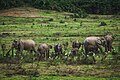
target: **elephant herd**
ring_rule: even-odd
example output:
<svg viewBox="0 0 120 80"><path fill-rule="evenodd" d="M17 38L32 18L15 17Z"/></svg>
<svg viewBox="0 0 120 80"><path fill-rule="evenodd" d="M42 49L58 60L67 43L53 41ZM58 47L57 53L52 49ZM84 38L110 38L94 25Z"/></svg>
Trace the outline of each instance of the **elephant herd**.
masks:
<svg viewBox="0 0 120 80"><path fill-rule="evenodd" d="M77 55L80 48L81 46L81 48L84 52L85 58L86 60L90 52L97 54L98 54L100 50L101 54L102 52L107 52L112 50L112 48L113 36L111 35L107 35L102 37L97 37L93 36L87 37L85 39L82 43L77 41L77 40L72 42L71 48L71 52L70 50L72 56L73 56ZM24 52L22 51L25 50L31 53L34 51L34 52L38 54L39 59L45 58L43 59L46 60L50 57L50 49L52 49L53 47L55 55L54 56L54 57L58 56L56 57L61 57L61 56L63 53L63 49L66 50L67 50L68 44L68 42L64 43L66 44L61 44L59 43L54 45L54 46L46 44L47 43L40 44L37 49L35 48L36 46L35 42L32 40L14 40L12 44L12 49L16 49L16 54ZM92 59L95 61L95 58ZM103 50L104 47L104 51Z"/></svg>

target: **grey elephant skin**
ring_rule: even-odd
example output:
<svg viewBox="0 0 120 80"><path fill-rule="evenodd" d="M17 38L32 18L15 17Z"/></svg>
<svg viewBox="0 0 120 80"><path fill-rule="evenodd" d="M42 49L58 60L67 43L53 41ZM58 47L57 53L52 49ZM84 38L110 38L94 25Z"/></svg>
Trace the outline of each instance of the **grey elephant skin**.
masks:
<svg viewBox="0 0 120 80"><path fill-rule="evenodd" d="M39 45L37 50L39 54L39 58L42 59L43 57L46 61L49 57L49 51L52 47L52 46L45 43Z"/></svg>
<svg viewBox="0 0 120 80"><path fill-rule="evenodd" d="M107 43L106 52L110 51L111 53L112 47L113 49L112 45L114 37L111 35L107 35L104 37Z"/></svg>
<svg viewBox="0 0 120 80"><path fill-rule="evenodd" d="M98 53L98 49L100 49L101 53L103 52L102 47L103 45L106 50L106 41L104 37L98 37L90 36L92 37L88 37L84 40L83 45L85 52L86 59L85 57L86 60L88 54L90 53L88 52L93 52L97 54ZM93 56L94 63L96 61L94 57Z"/></svg>
<svg viewBox="0 0 120 80"><path fill-rule="evenodd" d="M61 44L56 44L54 45L55 57L58 56L58 57L62 56L63 50L62 52L63 48Z"/></svg>
<svg viewBox="0 0 120 80"><path fill-rule="evenodd" d="M12 48L14 49L15 48L17 50L16 53L22 53L23 51L24 50L25 50L31 53L34 51L36 54L35 46L35 42L32 40L14 40L12 44Z"/></svg>
<svg viewBox="0 0 120 80"><path fill-rule="evenodd" d="M80 47L81 47L81 43L77 40L76 40L72 42L72 51L71 49L72 56L76 56L78 52Z"/></svg>

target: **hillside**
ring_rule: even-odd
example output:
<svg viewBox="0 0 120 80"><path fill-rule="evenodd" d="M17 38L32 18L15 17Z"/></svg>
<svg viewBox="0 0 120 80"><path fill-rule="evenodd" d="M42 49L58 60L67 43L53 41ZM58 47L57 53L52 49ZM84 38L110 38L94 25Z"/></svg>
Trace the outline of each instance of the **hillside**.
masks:
<svg viewBox="0 0 120 80"><path fill-rule="evenodd" d="M8 16L21 17L41 17L36 13L40 11L41 10L29 7L20 7L18 8L13 8L4 10L0 10L0 16Z"/></svg>
<svg viewBox="0 0 120 80"><path fill-rule="evenodd" d="M98 78L102 80L115 80L113 79L119 80L120 76L120 55L118 54L120 51L120 21L119 19L114 17L114 15L95 15L91 14L86 18L76 18L72 17L73 13L64 12L60 12L51 10L39 10L34 8L28 7L21 7L17 8L13 8L0 11L0 65L0 80L20 80L18 79L26 80L30 79L31 80L40 80L38 79L47 80L78 80L82 79L87 80L98 80ZM114 49L109 54L105 54L105 52L101 53L99 58L97 53L95 56L96 62L94 65L93 62L92 55L88 56L88 59L84 61L84 53L82 50L82 46L79 50L78 54L75 56L71 56L71 49L72 41L77 40L81 43L83 42L86 37L91 36L98 36L102 37L103 36L107 34L112 34L115 38L112 45ZM68 42L68 46L66 50L64 48L62 58L57 58L59 57L54 58L55 52L54 53L54 48L50 49L50 56L49 60L38 61L37 59L38 55L34 54L28 54L30 53L24 50L22 54L17 54L16 50L10 51L12 44L14 40L21 40L19 39L23 39L25 40L30 39L34 40L36 44L35 48L37 49L40 44L45 43L53 46L58 43L63 45L64 43ZM101 59L105 56L103 55L107 56L105 60L101 61ZM104 52L104 47L102 47L102 48Z"/></svg>

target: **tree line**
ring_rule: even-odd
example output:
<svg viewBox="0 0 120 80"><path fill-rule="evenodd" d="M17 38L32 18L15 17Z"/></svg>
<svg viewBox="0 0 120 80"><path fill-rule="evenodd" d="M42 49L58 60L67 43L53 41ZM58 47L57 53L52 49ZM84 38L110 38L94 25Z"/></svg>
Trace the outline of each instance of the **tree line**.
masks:
<svg viewBox="0 0 120 80"><path fill-rule="evenodd" d="M64 11L77 13L81 13L96 14L119 14L120 8L120 0L0 0L0 10L14 7L17 7L21 6L26 5L26 4L39 9L51 10Z"/></svg>

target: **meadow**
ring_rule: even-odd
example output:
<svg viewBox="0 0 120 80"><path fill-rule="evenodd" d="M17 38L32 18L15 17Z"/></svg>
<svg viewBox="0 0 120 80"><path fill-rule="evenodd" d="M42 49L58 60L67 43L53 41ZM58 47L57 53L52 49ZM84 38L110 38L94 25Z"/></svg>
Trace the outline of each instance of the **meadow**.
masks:
<svg viewBox="0 0 120 80"><path fill-rule="evenodd" d="M49 60L50 61L35 61L31 59L31 55L29 53L25 52L23 57L19 59L9 57L5 57L7 52L11 47L13 40L26 39L31 39L35 41L37 45L36 44L36 49L38 45L42 43L46 43L52 45L59 43L64 44L62 43L68 42L69 44L69 50L71 49L71 45L72 41L77 40L81 42L83 42L86 37L91 36L103 36L108 33L114 35L115 37L113 44L113 46L115 50L115 52L119 53L120 51L120 19L118 18L114 15L91 15L91 14L86 18L74 18L72 17L73 13L61 12L54 11L48 10L35 10L35 13L31 17L27 16L23 16L19 17L18 14L16 18L16 16L0 16L0 45L5 44L5 51L4 55L1 47L0 50L0 63L0 79L5 80L11 80L15 79L19 80L23 79L24 80L28 79L33 80L64 80L71 80L75 79L78 80L82 79L87 80L94 80L92 79L99 80L97 79L106 80L118 80L120 77L120 58L119 54L115 55L112 55L112 53L108 54L107 59L102 63L100 63L100 59L98 57L97 60L98 62L95 64L81 64L83 63L76 64L76 61L75 64L69 64L59 59L57 59L53 61ZM28 15L33 11L34 13L34 9L30 9L30 13L29 11ZM49 52L53 53L53 49ZM19 60L17 61L13 62L15 61L13 60ZM101 24L104 23L106 24ZM10 54L11 56L11 51Z"/></svg>

